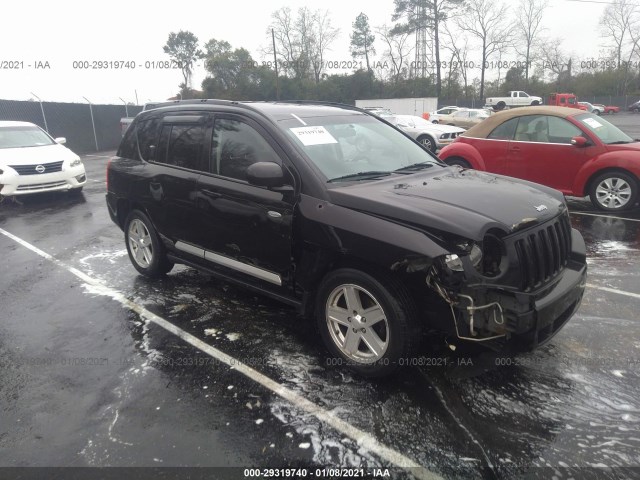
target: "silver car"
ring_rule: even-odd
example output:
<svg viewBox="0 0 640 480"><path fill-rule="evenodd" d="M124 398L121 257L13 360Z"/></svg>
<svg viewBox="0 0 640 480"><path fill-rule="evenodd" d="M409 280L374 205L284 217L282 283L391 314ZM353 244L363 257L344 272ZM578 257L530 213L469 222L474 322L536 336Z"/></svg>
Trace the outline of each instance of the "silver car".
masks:
<svg viewBox="0 0 640 480"><path fill-rule="evenodd" d="M403 130L424 146L433 152L451 143L455 138L465 131L463 128L448 125L434 124L418 116L410 115L396 115L396 126Z"/></svg>

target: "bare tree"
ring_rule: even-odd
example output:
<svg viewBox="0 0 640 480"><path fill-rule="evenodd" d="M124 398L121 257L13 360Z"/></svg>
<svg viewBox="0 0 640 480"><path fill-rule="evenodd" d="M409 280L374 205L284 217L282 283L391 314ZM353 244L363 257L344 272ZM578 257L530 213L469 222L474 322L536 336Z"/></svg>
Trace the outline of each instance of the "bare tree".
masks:
<svg viewBox="0 0 640 480"><path fill-rule="evenodd" d="M481 70L479 94L482 101L484 97L485 75L488 61L495 54L509 48L513 37L513 27L509 21L505 21L508 9L506 5L492 0L468 0L464 14L456 18L456 22L459 28L477 39L481 45Z"/></svg>
<svg viewBox="0 0 640 480"><path fill-rule="evenodd" d="M451 61L449 64L449 77L450 79L454 72L458 72L463 80L465 95L469 90L469 77L468 73L469 65L468 55L470 50L469 45L469 40L468 36L459 32L452 32L449 24L445 22L443 30L444 43L445 47L451 54Z"/></svg>
<svg viewBox="0 0 640 480"><path fill-rule="evenodd" d="M284 7L272 13L272 22L269 27L268 31L269 37L274 32L276 47L276 57L281 64L283 71L299 79L307 77L309 72L309 59L305 57L304 46L304 39L301 38L301 34L298 30L298 24L294 19L290 7ZM264 52L273 55L273 51L272 42L268 42L268 47Z"/></svg>
<svg viewBox="0 0 640 480"><path fill-rule="evenodd" d="M541 58L541 65L543 76L548 71L553 80L555 80L557 87L561 84L563 80L571 77L572 73L572 64L570 56L563 50L561 38L551 38L543 41L540 46Z"/></svg>
<svg viewBox="0 0 640 480"><path fill-rule="evenodd" d="M331 25L331 19L327 10L323 13L318 10L313 14L312 23L312 36L313 40L311 43L310 57L312 61L315 82L319 83L321 77L324 70L325 64L324 59L327 51L330 50L330 46L338 36L340 32L339 29L335 28Z"/></svg>
<svg viewBox="0 0 640 480"><path fill-rule="evenodd" d="M626 42L630 40L633 44L631 28L638 11L637 4L633 4L625 0L614 0L614 2L606 7L600 20L601 36L612 41L618 66L622 65L623 51Z"/></svg>
<svg viewBox="0 0 640 480"><path fill-rule="evenodd" d="M402 33L392 34L392 28L386 25L383 25L376 28L375 30L386 47L383 53L383 58L389 61L391 66L391 72L390 77L395 85L407 69L408 63L407 61L411 54L413 49L409 41L411 34L406 32Z"/></svg>
<svg viewBox="0 0 640 480"><path fill-rule="evenodd" d="M271 41L271 33L273 29L276 47L276 57L284 72L298 79L312 78L319 83L324 67L324 59L330 45L339 35L339 30L332 26L328 11L313 11L306 7L300 8L294 17L289 7L284 7L272 13L272 22L267 31L269 40L263 54L273 56L273 45Z"/></svg>
<svg viewBox="0 0 640 480"><path fill-rule="evenodd" d="M548 6L548 0L520 0L517 11L516 22L516 29L519 36L524 45L524 53L518 52L520 55L524 55L525 59L525 82L528 83L529 79L529 68L535 45L539 38L539 34L543 31L542 22L545 10Z"/></svg>

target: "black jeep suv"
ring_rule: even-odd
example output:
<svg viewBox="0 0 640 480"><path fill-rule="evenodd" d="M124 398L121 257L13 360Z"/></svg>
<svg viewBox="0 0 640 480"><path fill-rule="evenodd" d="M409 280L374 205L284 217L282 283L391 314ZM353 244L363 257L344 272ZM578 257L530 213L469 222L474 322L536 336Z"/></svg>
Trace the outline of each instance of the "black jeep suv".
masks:
<svg viewBox="0 0 640 480"><path fill-rule="evenodd" d="M448 166L391 124L365 111L344 105L305 103L267 103L204 100L179 102L141 113L134 119L107 171L107 204L112 220L123 230L132 265L145 276L165 275L175 263L186 264L276 298L298 308L307 318L314 317L324 342L337 361L368 377L388 374L415 354L423 333L438 330L455 339L530 350L547 341L569 320L580 304L586 281L585 242L570 225L567 207L560 192L521 180Z"/></svg>

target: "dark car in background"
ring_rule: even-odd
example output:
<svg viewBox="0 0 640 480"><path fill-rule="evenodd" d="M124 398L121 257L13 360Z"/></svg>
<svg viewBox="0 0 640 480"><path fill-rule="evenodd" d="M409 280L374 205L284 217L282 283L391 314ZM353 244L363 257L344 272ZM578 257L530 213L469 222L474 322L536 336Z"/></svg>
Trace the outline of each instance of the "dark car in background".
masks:
<svg viewBox="0 0 640 480"><path fill-rule="evenodd" d="M440 330L450 343L470 341L499 348L532 349L550 340L572 316L581 302L586 280L585 244L580 234L570 226L567 207L561 192L520 180L447 166L400 130L356 107L297 103L260 103L207 100L189 101L141 113L134 120L107 169L107 204L110 217L123 231L132 265L149 278L169 272L175 263L186 264L295 306L305 318L314 318L320 335L338 365L346 365L364 376L382 376L412 362L424 334Z"/></svg>

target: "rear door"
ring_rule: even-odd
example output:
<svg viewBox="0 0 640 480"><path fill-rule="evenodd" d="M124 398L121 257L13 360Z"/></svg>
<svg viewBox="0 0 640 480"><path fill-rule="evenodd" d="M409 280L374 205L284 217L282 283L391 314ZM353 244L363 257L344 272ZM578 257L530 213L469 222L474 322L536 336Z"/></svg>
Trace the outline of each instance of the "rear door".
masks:
<svg viewBox="0 0 640 480"><path fill-rule="evenodd" d="M195 112L181 112L162 115L157 120L157 139L155 144L146 145L149 174L143 188L148 189L147 195L150 199L149 211L159 232L173 241L192 236L196 223L193 208L198 176L207 169L206 144L208 115Z"/></svg>

